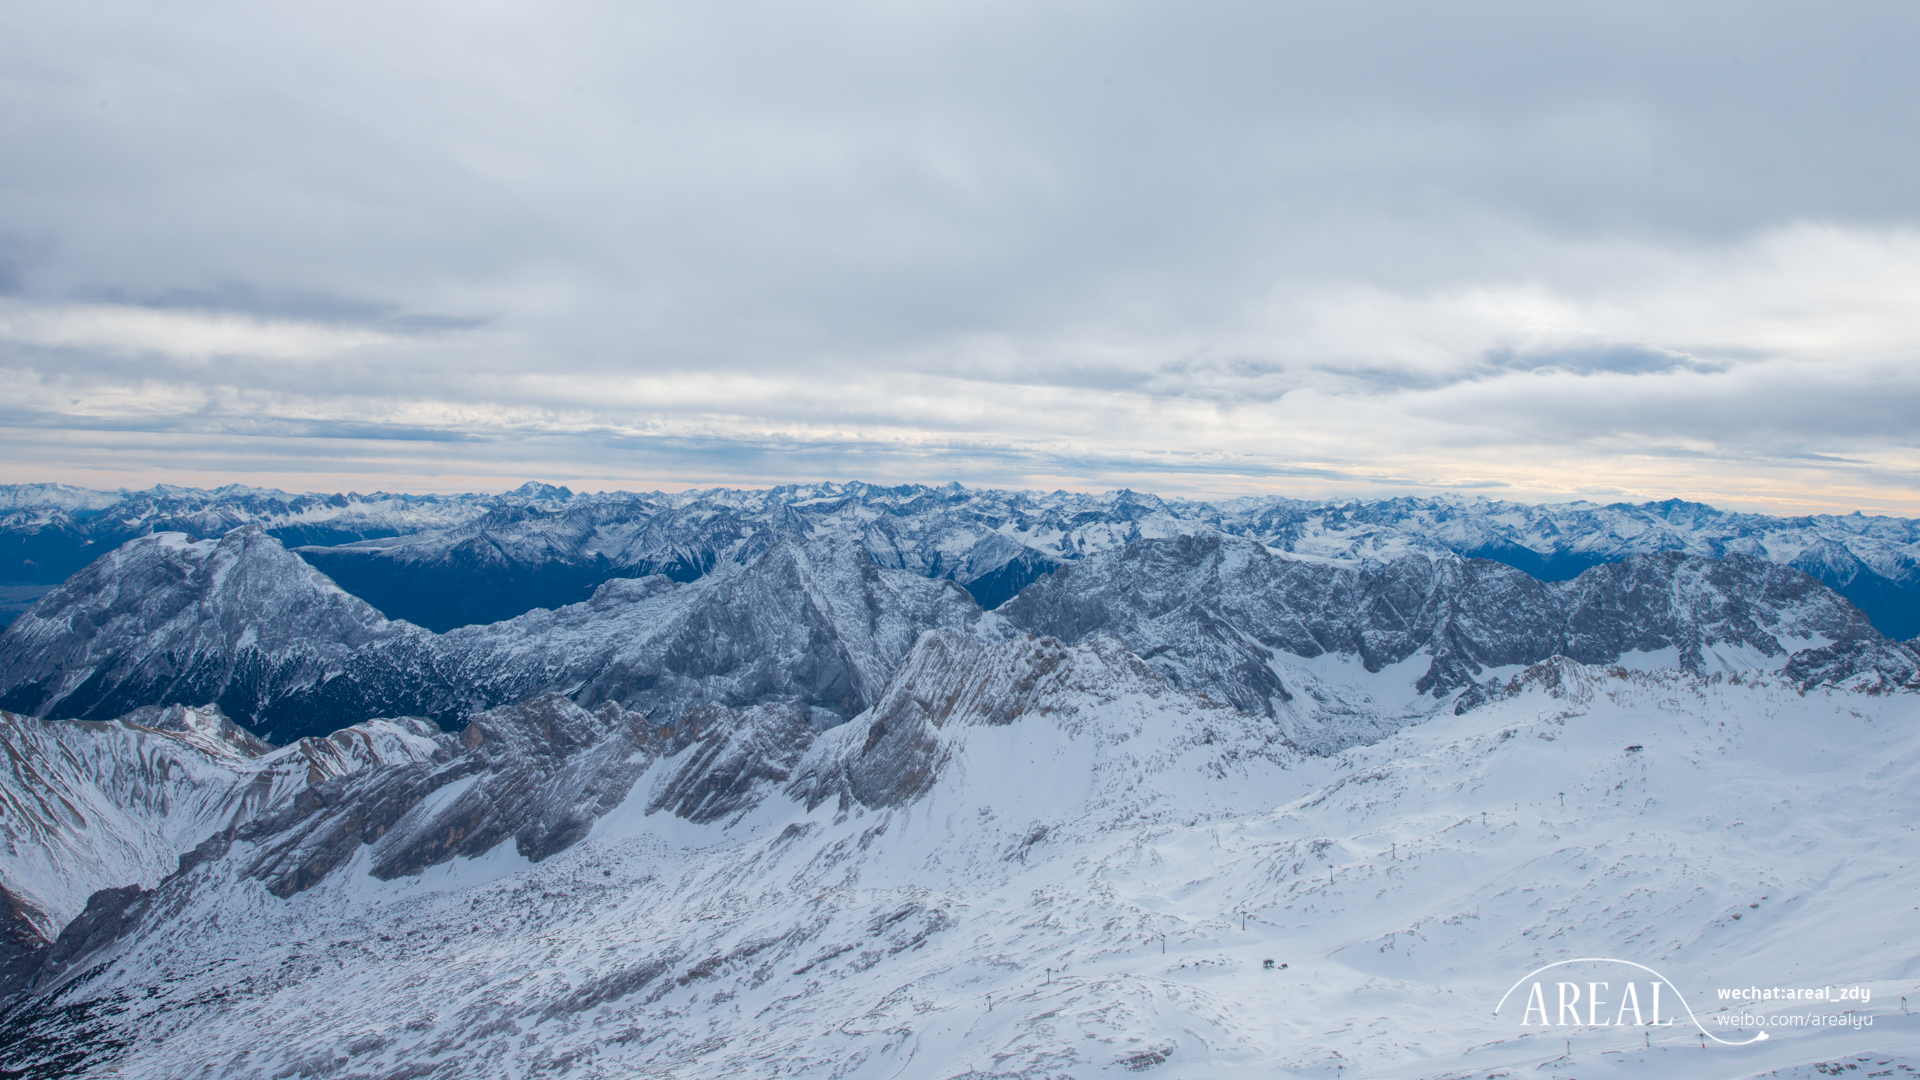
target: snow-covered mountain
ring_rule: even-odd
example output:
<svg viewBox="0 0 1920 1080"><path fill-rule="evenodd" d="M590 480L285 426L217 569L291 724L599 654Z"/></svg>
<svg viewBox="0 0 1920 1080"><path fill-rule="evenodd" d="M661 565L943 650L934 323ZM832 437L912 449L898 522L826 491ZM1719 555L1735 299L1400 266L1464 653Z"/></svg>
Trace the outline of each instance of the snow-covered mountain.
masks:
<svg viewBox="0 0 1920 1080"><path fill-rule="evenodd" d="M363 601L348 594L252 524L213 540L191 541L181 533L159 533L133 540L98 559L0 632L0 709L103 721L147 704L219 704L227 714L274 742L323 733L371 716L445 714L455 681L441 665L436 636L408 623L388 621Z"/></svg>
<svg viewBox="0 0 1920 1080"><path fill-rule="evenodd" d="M382 616L250 524L216 540L192 541L174 532L135 539L90 566L0 633L0 707L35 715L104 720L146 703L214 704L272 742L322 734L370 716L422 715L456 726L471 712L558 691L589 705L610 700L668 722L705 702L737 707L778 702L812 711L820 724L833 724L865 708L921 632L931 629L969 630L983 616L966 592L952 583L875 565L862 548L830 539L775 544L745 564L729 563L690 584L659 577L609 580L585 603L440 635Z"/></svg>
<svg viewBox="0 0 1920 1080"><path fill-rule="evenodd" d="M777 541L744 564L729 562L686 584L663 576L606 581L587 602L438 634L382 616L250 524L209 542L167 533L137 539L96 562L0 633L0 707L41 716L105 720L144 704L213 705L275 743L323 733L370 716L424 715L455 727L471 712L558 692L587 707L609 701L668 725L694 706L794 705L826 728L868 707L923 631L952 630L992 640L1023 631L1075 640L1112 633L1181 685L1281 721L1289 737L1319 753L1378 738L1443 707L1464 707L1485 695L1484 682L1559 653L1590 662L1796 674L1806 683L1843 681L1870 672L1898 686L1915 678L1915 653L1881 637L1851 605L1800 572L1741 555L1713 561L1671 552L1600 566L1567 583L1543 583L1502 564L1413 555L1359 570L1277 554L1258 542L1210 534L1141 541L1086 557L1032 586L989 617L957 584L878 565L865 545L833 536Z"/></svg>
<svg viewBox="0 0 1920 1080"><path fill-rule="evenodd" d="M454 526L479 516L506 499L537 503L570 496L565 490L530 484L512 496L360 494L299 494L235 485L209 490L160 485L148 490L103 492L56 484L0 485L0 583L56 585L103 553L135 537L174 530L198 539L215 538L247 523L258 524L288 544L336 544Z"/></svg>
<svg viewBox="0 0 1920 1080"><path fill-rule="evenodd" d="M1242 710L1279 718L1290 737L1319 753L1372 741L1430 714L1449 696L1455 710L1474 705L1519 668L1560 654L1584 662L1694 671L1790 673L1803 684L1859 678L1902 686L1920 677L1920 660L1911 648L1884 639L1854 606L1799 571L1738 554L1714 561L1669 551L1594 567L1570 582L1545 582L1493 561L1410 555L1359 569L1283 556L1256 542L1213 534L1137 543L1087 557L1032 585L995 614L1017 629L1077 641L1094 634L1114 634L1177 684L1223 697Z"/></svg>
<svg viewBox="0 0 1920 1080"><path fill-rule="evenodd" d="M1455 497L1314 503L1278 498L1249 498L1220 503L1173 501L1127 491L1098 495L824 483L747 492L725 490L642 496L615 493L520 505L454 526L328 548L304 547L301 554L384 611L436 628L505 618L528 608L575 601L606 577L666 573L684 581L724 562L747 559L776 537L835 536L863 544L881 565L959 581L989 610L1060 565L1140 540L1211 533L1249 538L1285 552L1367 567L1415 553L1493 559L1545 580L1562 580L1632 554L1678 551L1711 559L1741 553L1800 569L1856 602L1889 637L1920 637L1920 521L1857 515L1784 518L1722 512L1697 503L1527 505Z"/></svg>
<svg viewBox="0 0 1920 1080"><path fill-rule="evenodd" d="M828 538L775 543L744 564L729 563L693 582L680 584L664 576L608 581L586 602L551 611L537 610L501 623L457 628L438 640L465 683L491 702L514 702L548 691L562 691L585 705L611 700L666 722L691 705L710 702L740 708L777 701L811 711L821 726L833 725L869 706L922 632L934 629L971 631L983 616L966 591L950 582L878 566L860 546Z"/></svg>
<svg viewBox="0 0 1920 1080"><path fill-rule="evenodd" d="M1904 823L1920 812L1920 696L1795 686L1782 679L1591 667L1560 658L1521 671L1483 705L1329 757L1299 753L1269 721L1173 686L1111 637L1074 644L1023 635L998 645L935 632L923 638L867 713L821 734L793 714L717 726L758 733L743 747L677 743L611 704L593 712L556 698L478 718L449 759L378 767L313 786L292 805L213 838L156 887L103 891L33 967L31 991L0 1022L0 1063L25 1075L772 1077L1437 1076L1804 1076L1910 1070L1920 1063L1920 1028L1897 1003L1917 992L1910 899L1920 882ZM1806 1003L1722 1003L1715 989L1761 985L1862 987L1873 1027L1782 1027L1754 1046L1708 1048L1692 1026L1531 1026L1492 1009L1507 988L1543 964L1586 956L1616 956L1657 968L1684 1001L1716 1035L1732 1011L1785 1016ZM734 794L723 814L689 813L675 793L705 788Z"/></svg>
<svg viewBox="0 0 1920 1080"><path fill-rule="evenodd" d="M5 838L5 858L0 860L0 996L9 995L8 972L56 938L98 890L134 886L151 887L177 869L180 856L223 829L236 828L269 809L284 805L306 786L380 765L445 756L444 736L424 720L373 721L275 750L235 725L215 709L174 708L145 707L109 723L45 721L0 711L0 743L8 766L0 775L0 836Z"/></svg>
<svg viewBox="0 0 1920 1080"><path fill-rule="evenodd" d="M1702 1047L1679 1029L1532 1029L1489 1011L1504 987L1541 964L1600 954L1655 966L1707 1017L1714 985L1855 983L1916 998L1906 828L1920 774L1920 657L1819 581L1765 553L1630 552L1555 582L1330 508L1296 521L1266 502L1236 521L1122 492L1096 511L970 519L1006 493L878 489L660 497L659 532L619 558L706 530L675 575L610 576L578 602L439 632L385 616L252 522L207 539L166 531L132 538L45 595L0 638L0 831L0 1075L1089 1077L1117 1073L1380 1076L1695 1075ZM525 565L577 551L590 497L531 489L389 550L422 555L469 523L552 540ZM1841 1040L1785 1034L1742 1059L1741 1074L1830 1072ZM1884 1012L1876 1068L1920 1063L1920 1026ZM1022 565L1046 570L989 612L968 584Z"/></svg>
<svg viewBox="0 0 1920 1080"><path fill-rule="evenodd" d="M1675 550L1711 559L1741 553L1803 570L1855 602L1891 638L1920 637L1920 521L1863 515L1786 517L1731 513L1696 503L1530 505L1456 496L1315 502L1269 497L1211 503L1169 500L1127 491L1092 494L859 484L791 485L756 491L713 489L672 494L587 493L532 483L492 496L300 495L246 488L105 493L51 485L0 486L0 613L12 612L124 540L158 531L181 531L196 539L215 538L241 524L256 523L386 615L437 630L503 620L532 609L583 601L607 579L657 574L690 581L723 564L745 562L778 540L830 535L863 545L882 566L958 581L989 610L1059 565L1143 539L1212 533L1250 538L1281 551L1360 567L1414 554L1493 558L1544 580L1562 580L1629 555Z"/></svg>

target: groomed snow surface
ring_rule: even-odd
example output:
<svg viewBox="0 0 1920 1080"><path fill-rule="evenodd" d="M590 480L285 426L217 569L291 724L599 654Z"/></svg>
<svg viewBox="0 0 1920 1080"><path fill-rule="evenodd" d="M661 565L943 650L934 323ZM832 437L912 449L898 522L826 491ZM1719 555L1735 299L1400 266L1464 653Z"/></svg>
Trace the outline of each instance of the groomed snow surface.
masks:
<svg viewBox="0 0 1920 1080"><path fill-rule="evenodd" d="M1063 650L1040 694L1018 709L959 706L925 723L929 783L890 808L832 794L813 804L776 788L743 816L704 826L644 808L672 760L659 761L584 841L536 865L507 845L388 883L367 876L368 853L287 901L237 873L241 852L198 869L181 905L56 999L125 1047L96 1061L97 1075L125 1077L1100 1077L1694 1077L1911 1075L1920 1061L1920 1023L1904 1013L1903 995L1920 1008L1920 695L1795 690L1781 682L1547 662L1520 675L1508 697L1327 758L1302 755L1273 738L1272 724L1167 687L1108 641ZM1705 1040L1684 1017L1670 1027L1523 1026L1515 1003L1492 1015L1506 989L1548 962L1597 955L1657 968L1716 1036L1748 1039L1720 1016L1863 1013L1870 1027L1771 1027L1768 1040L1734 1048ZM875 745L870 713L821 736L795 772L795 793ZM1866 987L1868 1004L1720 1002L1722 987ZM1615 980L1620 974L1576 967L1542 979Z"/></svg>

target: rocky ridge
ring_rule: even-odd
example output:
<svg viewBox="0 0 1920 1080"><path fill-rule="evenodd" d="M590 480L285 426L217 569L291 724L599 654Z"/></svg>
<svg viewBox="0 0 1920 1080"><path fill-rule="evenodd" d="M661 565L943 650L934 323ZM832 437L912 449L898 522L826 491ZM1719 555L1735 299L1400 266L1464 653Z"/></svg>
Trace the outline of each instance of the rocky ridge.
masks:
<svg viewBox="0 0 1920 1080"><path fill-rule="evenodd" d="M422 715L456 727L472 712L557 691L590 705L608 701L647 712L662 724L706 702L737 708L784 701L830 724L863 709L922 630L970 628L981 616L968 594L953 584L876 566L861 548L829 540L774 545L755 559L682 584L661 576L608 581L585 603L440 635L382 615L288 552L256 526L244 526L215 541L190 541L178 533L136 539L87 568L0 634L0 707L38 715L103 720L151 702L215 703L251 730L274 742L321 734L371 715Z"/></svg>
<svg viewBox="0 0 1920 1080"><path fill-rule="evenodd" d="M375 720L275 750L211 709L146 707L109 722L48 721L0 711L0 745L8 765L0 775L0 888L7 902L0 915L8 950L0 958L0 978L51 944L99 890L149 888L177 870L180 859L211 835L235 828L288 803L309 786L383 766L444 756L443 735L423 720Z"/></svg>
<svg viewBox="0 0 1920 1080"><path fill-rule="evenodd" d="M1196 503L1125 491L1100 494L1017 492L917 485L811 484L752 491L713 489L677 493L581 492L531 482L512 492L488 496L298 495L247 488L106 493L49 485L0 486L0 587L30 592L55 585L103 551L141 534L175 530L205 540L254 522L389 616L439 630L506 619L525 611L583 601L606 579L662 574L684 581L751 558L777 541L832 535L865 547L880 565L960 582L989 610L1057 566L1142 539L1204 533L1245 537L1283 552L1360 567L1414 554L1494 559L1544 580L1562 580L1631 554L1677 551L1709 559L1742 553L1799 569L1853 600L1890 638L1920 637L1920 523L1900 518L1826 515L1787 517L1734 513L1691 502L1533 505L1455 496L1318 502L1271 497ZM0 609L22 601L0 594Z"/></svg>
<svg viewBox="0 0 1920 1080"><path fill-rule="evenodd" d="M1320 753L1370 741L1433 713L1443 699L1457 711L1481 702L1506 672L1559 655L1586 663L1670 667L1700 673L1745 671L1787 672L1806 686L1866 676L1889 688L1920 686L1920 658L1910 646L1883 638L1854 606L1799 571L1744 555L1709 561L1670 551L1601 565L1568 582L1542 582L1499 562L1413 555L1361 569L1287 558L1254 541L1206 535L1143 541L1086 558L1033 585L994 614L1016 629L1072 641L1112 634L1179 686L1220 696L1241 709L1278 719L1291 738Z"/></svg>
<svg viewBox="0 0 1920 1080"><path fill-rule="evenodd" d="M12 818L22 806L36 809L37 835L9 836L9 854L0 861L0 889L17 910L0 961L0 1003L25 991L50 992L148 920L171 918L180 900L166 888L210 872L251 883L284 900L347 872L388 882L462 859L484 859L508 845L514 858L536 863L580 842L600 818L640 794L645 815L664 811L700 826L739 817L779 788L816 735L801 708L773 705L739 711L703 706L677 728L658 727L610 702L591 712L557 694L475 715L458 735L442 734L420 720L375 721L254 757L252 745L204 760L200 740L167 739L134 723L48 722L1 712L15 763L34 757L68 761L67 774L20 768L0 790ZM110 762L129 755L139 761L145 782L123 784ZM92 863L59 862L59 855L76 853ZM63 754L35 743L61 741Z"/></svg>
<svg viewBox="0 0 1920 1080"><path fill-rule="evenodd" d="M1569 1054L1679 1076L1703 1053L1689 1028L1569 1031L1574 1043L1514 1037L1485 1004L1533 965L1642 943L1685 988L1761 948L1815 982L1857 977L1884 996L1909 956L1893 903L1914 885L1858 827L1912 807L1915 697L1826 689L1804 694L1778 677L1735 679L1590 667L1560 657L1517 673L1487 705L1330 758L1295 752L1268 721L1177 688L1109 637L1073 644L1025 635L996 645L938 632L920 641L867 714L823 734L788 716L792 766L748 781L736 810L700 825L660 801L704 755L695 741L675 751L632 715L553 700L494 712L446 762L402 764L315 786L315 799L216 838L155 888L104 891L46 954L30 993L0 1020L0 1064L35 1075L115 1069L124 1074L749 1076L838 1080L897 1074L1045 1076L1202 1069L1231 1077L1340 1071L1390 1078L1531 1071ZM592 820L564 846L545 851L546 828L517 832L464 798L489 783L523 821ZM1782 1074L1833 1057L1829 1044L1779 1037L1741 1060ZM419 846L468 824L492 846L459 853ZM1920 1047L1889 1024L1882 1066ZM419 868L373 872L398 851L428 852ZM1380 1014L1432 1016L1419 1029L1369 1023ZM609 809L603 797L636 765L630 793ZM1790 790L1798 811L1789 823L1770 810ZM719 716L727 732L757 725Z"/></svg>
<svg viewBox="0 0 1920 1080"><path fill-rule="evenodd" d="M816 727L830 727L868 707L921 633L942 629L993 642L1023 632L1076 641L1110 633L1175 683L1277 721L1298 744L1321 754L1382 737L1441 708L1471 707L1503 671L1561 654L1587 662L1790 673L1805 686L1870 677L1889 688L1910 685L1919 669L1913 647L1884 639L1852 605L1798 571L1745 555L1712 560L1667 552L1602 565L1569 582L1543 582L1494 561L1413 555L1361 568L1282 554L1257 541L1207 534L1143 540L1080 558L986 615L957 584L878 565L864 546L834 536L775 543L745 564L728 563L689 583L658 576L605 582L587 602L438 634L381 616L251 525L214 541L190 541L176 533L138 539L98 561L0 634L0 706L37 715L104 720L146 703L215 704L255 734L276 741L318 735L372 715L422 715L456 728L473 712L558 692L589 708L611 702L668 727L699 706L793 705Z"/></svg>

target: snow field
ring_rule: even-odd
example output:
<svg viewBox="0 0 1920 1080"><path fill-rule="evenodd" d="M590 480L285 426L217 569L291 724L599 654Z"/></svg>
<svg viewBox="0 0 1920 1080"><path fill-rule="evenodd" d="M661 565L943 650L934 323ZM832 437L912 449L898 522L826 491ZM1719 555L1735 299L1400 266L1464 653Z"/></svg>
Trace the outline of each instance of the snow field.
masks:
<svg viewBox="0 0 1920 1080"><path fill-rule="evenodd" d="M736 819L705 827L643 809L661 764L579 845L536 865L501 848L389 884L365 876L365 857L287 902L233 873L238 857L207 868L182 910L76 994L120 995L139 1038L115 1067L120 1075L393 1075L437 1065L451 1075L870 1077L1071 1076L1758 1076L1867 1056L1875 1073L1920 1060L1901 994L1920 1001L1914 844L1919 699L1554 664L1532 668L1517 695L1327 759L1274 751L1258 720L1094 671L1008 724L951 718L936 735L952 753L925 796L886 810L828 800L810 810L776 792ZM1711 1026L1714 1010L1806 1011L1713 1000L1717 986L1836 985L1871 987L1871 1028L1777 1030L1763 1044L1702 1049L1693 1027L1530 1029L1492 1007L1511 984L1542 964L1580 956L1620 957L1658 968ZM864 735L860 719L825 735L811 753L852 753Z"/></svg>

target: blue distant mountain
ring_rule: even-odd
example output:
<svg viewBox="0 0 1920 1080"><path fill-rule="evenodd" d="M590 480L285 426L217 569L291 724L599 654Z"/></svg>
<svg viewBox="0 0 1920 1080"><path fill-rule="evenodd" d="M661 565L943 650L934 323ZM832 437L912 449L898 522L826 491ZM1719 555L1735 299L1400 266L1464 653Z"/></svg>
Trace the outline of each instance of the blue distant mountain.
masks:
<svg viewBox="0 0 1920 1080"><path fill-rule="evenodd" d="M1675 551L1712 558L1741 554L1801 569L1855 603L1882 633L1902 640L1920 635L1920 521L1863 515L1783 517L1735 513L1692 502L1526 504L1456 496L1318 502L1267 497L1198 503L1124 491L1094 494L855 483L658 493L583 493L535 482L501 495L293 494L247 487L101 492L55 485L0 486L0 619L9 620L47 589L132 537L174 530L202 540L254 523L383 613L439 632L583 601L607 580L663 574L679 582L696 580L723 563L743 563L779 540L834 536L863 545L879 565L960 583L988 610L1064 564L1141 539L1214 534L1254 539L1276 551L1351 567L1378 566L1406 554L1495 560L1544 581L1560 581L1633 554Z"/></svg>

